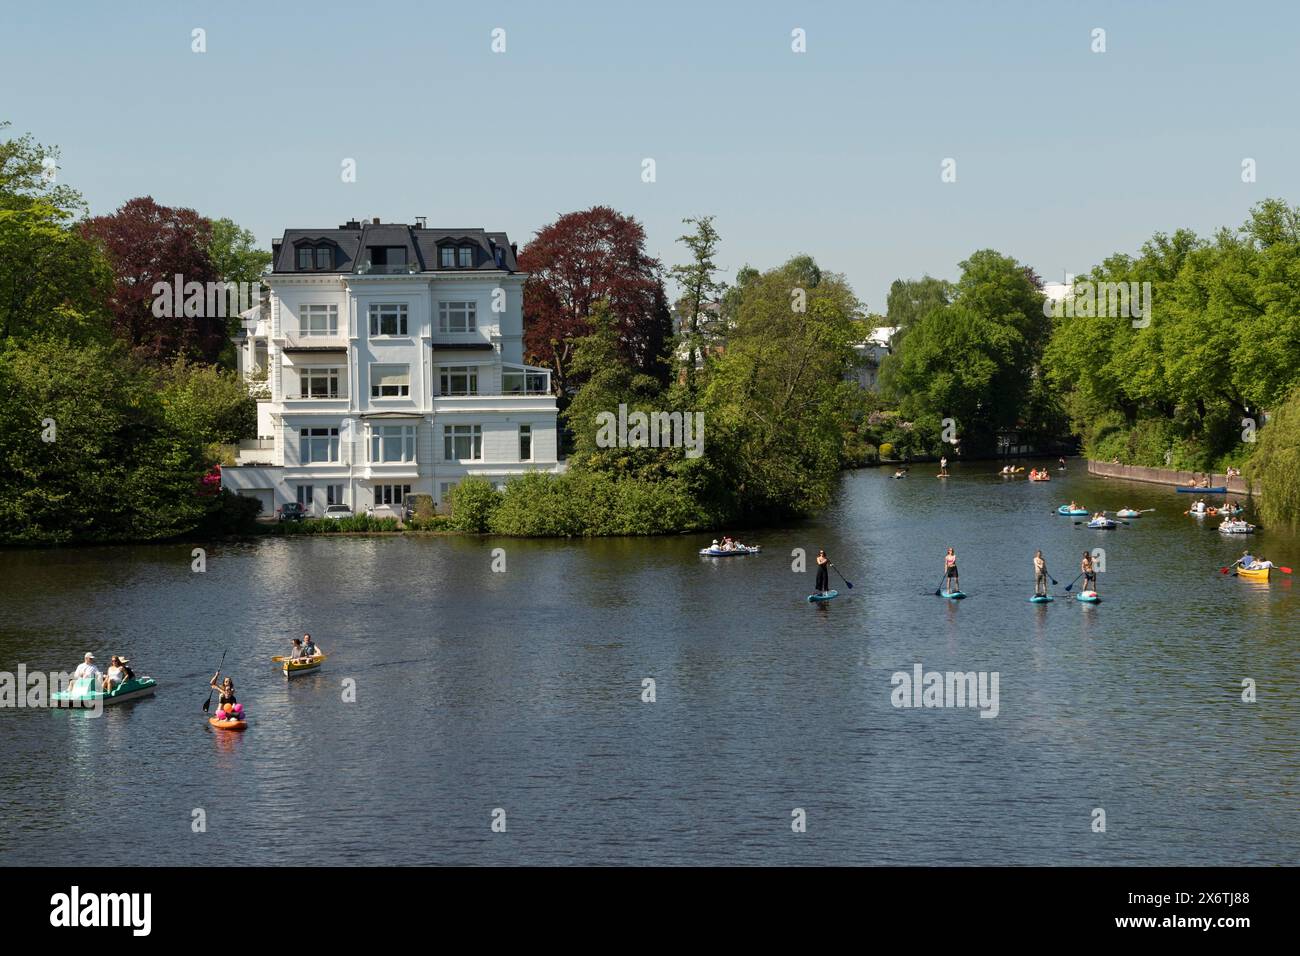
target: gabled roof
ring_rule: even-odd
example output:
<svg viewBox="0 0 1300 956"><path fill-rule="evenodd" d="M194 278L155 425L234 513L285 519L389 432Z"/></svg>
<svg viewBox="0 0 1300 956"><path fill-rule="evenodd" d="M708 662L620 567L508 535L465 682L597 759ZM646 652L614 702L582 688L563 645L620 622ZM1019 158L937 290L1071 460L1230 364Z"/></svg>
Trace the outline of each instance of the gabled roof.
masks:
<svg viewBox="0 0 1300 956"><path fill-rule="evenodd" d="M415 227L403 224L375 223L350 223L333 229L286 229L276 248L273 274L298 273L296 251L301 245L314 246L328 244L335 249L335 273L362 273L368 261L371 247L398 247L406 249L406 261L420 272L443 271L469 272L474 271L518 271L516 256L505 232L490 232L477 228L455 229ZM449 244L455 246L470 245L476 250L474 267L444 271L439 269L438 246ZM332 270L310 270L302 273L328 272Z"/></svg>

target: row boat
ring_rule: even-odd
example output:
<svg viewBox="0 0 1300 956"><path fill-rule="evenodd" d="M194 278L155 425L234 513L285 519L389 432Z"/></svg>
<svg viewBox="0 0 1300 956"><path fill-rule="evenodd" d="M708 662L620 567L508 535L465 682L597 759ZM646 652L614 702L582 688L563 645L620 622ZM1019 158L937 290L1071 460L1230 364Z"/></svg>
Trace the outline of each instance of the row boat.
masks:
<svg viewBox="0 0 1300 956"><path fill-rule="evenodd" d="M1269 581L1270 568L1249 569L1243 568L1238 568L1236 574L1243 579L1258 581Z"/></svg>
<svg viewBox="0 0 1300 956"><path fill-rule="evenodd" d="M292 659L283 660L282 669L285 676L290 677L318 669L327 658L326 654L318 654L310 658Z"/></svg>

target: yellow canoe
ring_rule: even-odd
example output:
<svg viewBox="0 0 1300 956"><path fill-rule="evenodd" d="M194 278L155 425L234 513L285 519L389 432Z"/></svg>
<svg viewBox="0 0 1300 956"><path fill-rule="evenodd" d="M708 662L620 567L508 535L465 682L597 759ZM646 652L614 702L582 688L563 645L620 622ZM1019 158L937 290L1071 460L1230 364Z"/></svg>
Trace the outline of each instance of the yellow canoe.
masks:
<svg viewBox="0 0 1300 956"><path fill-rule="evenodd" d="M1268 581L1271 568L1252 569L1238 568L1237 575L1242 578L1249 580L1260 581Z"/></svg>
<svg viewBox="0 0 1300 956"><path fill-rule="evenodd" d="M283 672L287 678L298 674L318 669L327 658L326 654L318 654L313 657L294 660L284 660L282 664Z"/></svg>

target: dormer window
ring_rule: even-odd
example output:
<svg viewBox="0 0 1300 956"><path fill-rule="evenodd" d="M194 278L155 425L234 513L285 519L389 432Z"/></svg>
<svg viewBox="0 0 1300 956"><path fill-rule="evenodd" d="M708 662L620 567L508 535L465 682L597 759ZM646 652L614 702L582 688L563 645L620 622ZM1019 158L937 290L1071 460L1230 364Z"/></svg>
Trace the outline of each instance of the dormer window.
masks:
<svg viewBox="0 0 1300 956"><path fill-rule="evenodd" d="M472 268L474 256L473 253L473 247L469 246L461 246L458 250L458 266L461 268Z"/></svg>
<svg viewBox="0 0 1300 956"><path fill-rule="evenodd" d="M296 266L298 271L331 271L334 267L333 246L327 245L301 245L296 248Z"/></svg>
<svg viewBox="0 0 1300 956"><path fill-rule="evenodd" d="M455 257L456 251L454 247L448 246L442 246L439 251L439 267L445 269L450 269L455 267Z"/></svg>

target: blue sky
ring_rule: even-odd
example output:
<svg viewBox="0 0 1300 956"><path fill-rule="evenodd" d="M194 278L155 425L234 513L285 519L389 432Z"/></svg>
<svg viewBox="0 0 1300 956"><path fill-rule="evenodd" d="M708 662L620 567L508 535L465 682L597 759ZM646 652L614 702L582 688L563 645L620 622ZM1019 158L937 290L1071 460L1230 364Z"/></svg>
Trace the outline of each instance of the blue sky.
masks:
<svg viewBox="0 0 1300 956"><path fill-rule="evenodd" d="M801 251L847 276L869 308L882 311L889 283L899 276L955 276L960 259L989 246L1033 265L1047 281L1088 268L1113 251L1134 251L1152 232L1186 226L1203 233L1242 221L1252 203L1272 195L1300 204L1300 3L1101 2L723 3L367 3L167 2L23 4L0 0L0 118L62 150L61 178L81 190L97 214L140 194L239 221L266 245L286 227L332 226L356 216L505 230L521 245L559 213L605 203L637 217L646 227L650 252L670 264L681 260L681 217L711 212L722 235L719 263L728 274L745 264L768 268ZM206 29L207 53L191 53L191 30ZM957 182L940 182L940 163L956 159ZM1241 182L1241 161L1256 160L1258 182ZM1092 29L1106 29L1106 53L1091 52ZM506 30L506 53L491 52L491 30ZM794 28L806 30L807 53L790 51ZM357 161L356 183L339 178L344 158ZM656 161L657 182L641 182L641 161Z"/></svg>

